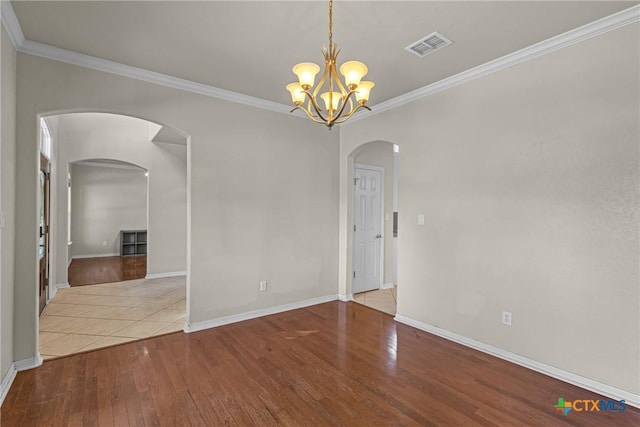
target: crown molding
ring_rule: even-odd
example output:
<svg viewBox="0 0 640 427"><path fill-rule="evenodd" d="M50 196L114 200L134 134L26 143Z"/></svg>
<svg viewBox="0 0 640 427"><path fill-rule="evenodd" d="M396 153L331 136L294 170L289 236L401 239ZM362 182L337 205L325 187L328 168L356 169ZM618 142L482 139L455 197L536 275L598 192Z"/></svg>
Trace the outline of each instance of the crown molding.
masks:
<svg viewBox="0 0 640 427"><path fill-rule="evenodd" d="M291 106L274 102L243 94L144 69L89 55L26 39L9 0L0 0L0 17L15 48L19 52L75 65L122 76L180 90L191 92L218 99L281 113L289 114ZM292 114L296 117L300 115Z"/></svg>
<svg viewBox="0 0 640 427"><path fill-rule="evenodd" d="M1 0L0 17L16 50L28 54L130 78L203 95L226 101L286 114L296 117L305 118L302 114L290 114L291 106L175 77L64 49L38 42L26 40L11 4L8 0ZM510 67L618 28L640 21L640 4L535 44L439 81L375 105L373 111L363 114L355 114L345 125L383 112Z"/></svg>
<svg viewBox="0 0 640 427"><path fill-rule="evenodd" d="M133 164L119 163L113 163L105 162L98 160L94 161L88 160L81 160L83 161L72 162L73 165L109 168L118 169L133 170L142 172L148 170Z"/></svg>
<svg viewBox="0 0 640 427"><path fill-rule="evenodd" d="M0 0L0 18L5 27L10 39L16 50L26 42L25 38L22 30L13 8L9 0Z"/></svg>
<svg viewBox="0 0 640 427"><path fill-rule="evenodd" d="M640 4L548 39L452 76L375 105L370 113L359 115L355 115L347 122L343 126L385 111L390 110L436 93L491 74L585 40L630 24L640 21Z"/></svg>
<svg viewBox="0 0 640 427"><path fill-rule="evenodd" d="M117 75L194 93L227 101L282 113L289 113L291 107L286 105L243 94L167 75L85 54L37 42L26 40L17 50L23 53L63 62Z"/></svg>

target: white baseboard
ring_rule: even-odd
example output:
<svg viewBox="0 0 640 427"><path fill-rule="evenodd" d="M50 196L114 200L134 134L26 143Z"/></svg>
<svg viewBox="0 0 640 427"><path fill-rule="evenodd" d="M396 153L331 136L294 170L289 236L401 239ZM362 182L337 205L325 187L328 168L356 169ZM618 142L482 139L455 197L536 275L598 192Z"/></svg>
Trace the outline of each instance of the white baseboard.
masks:
<svg viewBox="0 0 640 427"><path fill-rule="evenodd" d="M17 372L35 368L43 364L43 360L39 353L36 357L14 362L10 366L7 373L0 384L0 407L4 401L17 374Z"/></svg>
<svg viewBox="0 0 640 427"><path fill-rule="evenodd" d="M354 294L346 294L348 295L339 294L338 297L339 300L345 302L352 301L354 300L353 295Z"/></svg>
<svg viewBox="0 0 640 427"><path fill-rule="evenodd" d="M35 368L41 366L43 362L42 356L38 353L36 357L31 358L18 361L14 362L15 368L18 372Z"/></svg>
<svg viewBox="0 0 640 427"><path fill-rule="evenodd" d="M184 331L189 333L217 327L242 321L279 313L332 301L338 300L338 295L334 294L305 300L273 307L242 313L190 324L185 324Z"/></svg>
<svg viewBox="0 0 640 427"><path fill-rule="evenodd" d="M185 276L186 276L186 271L177 271L175 272L159 273L149 274L145 275L145 279L154 279L170 277Z"/></svg>
<svg viewBox="0 0 640 427"><path fill-rule="evenodd" d="M395 284L392 282L387 282L389 283L384 283L381 288L382 289L391 289L395 287Z"/></svg>
<svg viewBox="0 0 640 427"><path fill-rule="evenodd" d="M525 357L463 336L413 319L402 315L396 315L394 320L457 343L494 356L568 383L616 400L624 400L626 404L640 409L640 395L636 394L601 383L579 375Z"/></svg>
<svg viewBox="0 0 640 427"><path fill-rule="evenodd" d="M15 369L15 364L12 363L9 368L7 373L0 384L0 406L1 406L9 391L12 384L15 379L17 372L16 367Z"/></svg>
<svg viewBox="0 0 640 427"><path fill-rule="evenodd" d="M63 289L70 288L70 285L67 283L61 283L53 285L50 289L49 294L49 301L50 301L56 296L57 292L59 289Z"/></svg>
<svg viewBox="0 0 640 427"><path fill-rule="evenodd" d="M96 258L105 257L119 257L121 253L109 253L105 254L98 254L78 255L74 255L70 258L75 259Z"/></svg>

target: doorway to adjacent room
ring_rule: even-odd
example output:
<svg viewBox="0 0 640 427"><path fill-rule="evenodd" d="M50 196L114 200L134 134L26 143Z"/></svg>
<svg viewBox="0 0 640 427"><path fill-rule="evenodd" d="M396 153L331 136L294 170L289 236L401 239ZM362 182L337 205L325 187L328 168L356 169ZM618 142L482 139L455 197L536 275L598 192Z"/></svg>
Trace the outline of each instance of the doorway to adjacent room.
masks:
<svg viewBox="0 0 640 427"><path fill-rule="evenodd" d="M354 301L391 314L395 315L397 307L397 258L398 182L399 146L383 141L373 141L356 148L351 155L353 181L349 183L351 187L352 202L350 219L351 241L351 292Z"/></svg>
<svg viewBox="0 0 640 427"><path fill-rule="evenodd" d="M125 281L145 278L147 262L147 245L149 236L147 223L148 213L148 172L145 168L131 163L109 159L89 159L68 164L68 213L68 282L71 287Z"/></svg>
<svg viewBox="0 0 640 427"><path fill-rule="evenodd" d="M40 356L47 359L182 330L186 321L187 173L187 136L170 127L125 115L102 113L67 113L42 117L40 126L48 128L50 151L51 203L39 202L45 213L50 211L50 221L45 214L40 224L50 224L50 245L46 238L40 242L50 246L50 257L46 258L48 292L44 292L46 305L38 318L38 339Z"/></svg>

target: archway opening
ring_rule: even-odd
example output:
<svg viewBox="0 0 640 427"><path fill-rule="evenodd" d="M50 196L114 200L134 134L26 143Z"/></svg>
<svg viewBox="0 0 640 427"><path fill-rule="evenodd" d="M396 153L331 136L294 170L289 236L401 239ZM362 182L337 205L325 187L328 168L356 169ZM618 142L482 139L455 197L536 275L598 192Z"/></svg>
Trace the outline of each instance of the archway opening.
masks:
<svg viewBox="0 0 640 427"><path fill-rule="evenodd" d="M40 121L46 125L51 136L50 264L48 270L47 304L38 321L39 353L46 359L182 330L187 318L187 282L188 212L187 163L188 136L172 127L125 115L105 113L67 113L47 116Z"/></svg>
<svg viewBox="0 0 640 427"><path fill-rule="evenodd" d="M397 308L397 297L398 273L397 269L398 253L398 186L399 146L385 141L372 141L359 146L348 155L347 203L348 209L347 269L350 273L348 279L348 288L354 301L390 314L395 315Z"/></svg>

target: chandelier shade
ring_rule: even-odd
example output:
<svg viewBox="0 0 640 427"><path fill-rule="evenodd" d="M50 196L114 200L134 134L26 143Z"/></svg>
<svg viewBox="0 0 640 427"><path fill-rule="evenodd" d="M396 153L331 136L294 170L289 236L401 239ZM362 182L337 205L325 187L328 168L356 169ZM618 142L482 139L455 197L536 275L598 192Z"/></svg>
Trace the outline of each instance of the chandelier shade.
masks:
<svg viewBox="0 0 640 427"><path fill-rule="evenodd" d="M361 79L367 74L368 70L367 66L363 63L358 61L346 61L340 68L340 73L344 76L346 85L349 89L357 88L360 83Z"/></svg>
<svg viewBox="0 0 640 427"><path fill-rule="evenodd" d="M368 81L361 81L356 91L356 100L360 103L365 103L368 101L370 92L375 85L375 83Z"/></svg>
<svg viewBox="0 0 640 427"><path fill-rule="evenodd" d="M302 110L312 121L326 125L330 130L334 124L342 123L348 119L357 111L362 108L371 111L367 104L371 90L376 85L370 81L361 81L368 73L367 65L359 61L347 61L340 66L340 73L344 78L344 84L340 78L336 69L339 50L337 44L333 43L332 35L333 23L333 0L329 0L329 45L323 46L324 66L319 82L314 86L316 77L321 69L317 64L310 62L303 62L295 65L292 69L293 73L298 77L298 82L291 83L286 86L286 90L290 93L294 107L291 111ZM318 95L321 91L319 97L324 103L324 108L319 104Z"/></svg>
<svg viewBox="0 0 640 427"><path fill-rule="evenodd" d="M293 73L297 75L299 80L299 84L303 87L311 88L314 84L316 74L320 71L320 67L317 64L308 62L304 62L296 65L292 68Z"/></svg>

